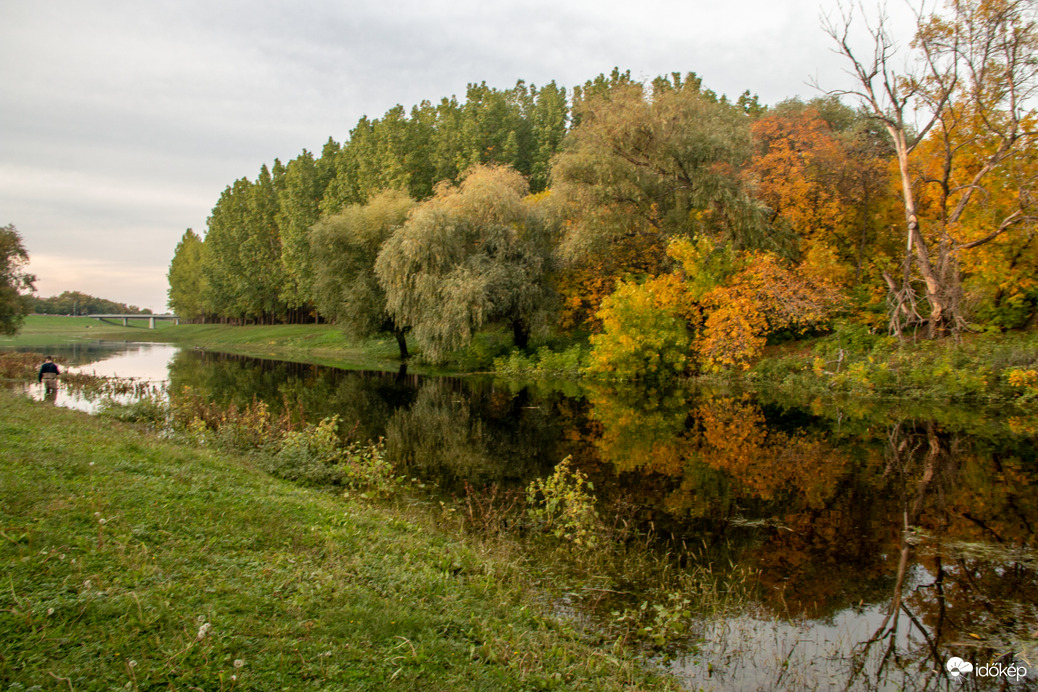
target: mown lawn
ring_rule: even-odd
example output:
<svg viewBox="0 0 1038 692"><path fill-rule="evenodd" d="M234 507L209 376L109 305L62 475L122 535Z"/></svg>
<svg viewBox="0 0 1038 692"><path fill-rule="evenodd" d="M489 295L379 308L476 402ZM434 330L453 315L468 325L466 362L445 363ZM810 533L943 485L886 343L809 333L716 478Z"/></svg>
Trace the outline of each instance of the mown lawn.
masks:
<svg viewBox="0 0 1038 692"><path fill-rule="evenodd" d="M661 689L671 685L544 613L534 593L522 584L520 571L460 538L444 535L434 524L395 508L303 488L269 477L244 458L171 443L130 426L38 404L0 390L0 565L0 678L4 689L258 689Z"/></svg>

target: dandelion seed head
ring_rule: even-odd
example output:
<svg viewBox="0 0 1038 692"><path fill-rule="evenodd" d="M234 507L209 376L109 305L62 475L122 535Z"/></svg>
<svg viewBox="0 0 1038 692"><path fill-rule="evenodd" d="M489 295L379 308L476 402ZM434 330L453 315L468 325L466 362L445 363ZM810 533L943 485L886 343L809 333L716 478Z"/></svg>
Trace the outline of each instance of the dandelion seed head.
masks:
<svg viewBox="0 0 1038 692"><path fill-rule="evenodd" d="M236 659L233 663L234 668L240 668L244 665L244 661L241 659Z"/></svg>
<svg viewBox="0 0 1038 692"><path fill-rule="evenodd" d="M48 616L52 615L55 611L53 607L49 607L51 608L48 608L47 613Z"/></svg>
<svg viewBox="0 0 1038 692"><path fill-rule="evenodd" d="M135 660L130 660L128 663L129 667L133 668L136 667L137 663Z"/></svg>

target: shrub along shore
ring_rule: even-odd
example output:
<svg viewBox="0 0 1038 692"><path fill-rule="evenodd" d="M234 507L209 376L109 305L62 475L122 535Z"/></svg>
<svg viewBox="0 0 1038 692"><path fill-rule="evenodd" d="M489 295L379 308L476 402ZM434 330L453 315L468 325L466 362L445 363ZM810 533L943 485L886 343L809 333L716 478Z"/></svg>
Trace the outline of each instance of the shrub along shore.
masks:
<svg viewBox="0 0 1038 692"><path fill-rule="evenodd" d="M0 680L26 688L85 689L113 688L286 689L315 686L325 689L667 689L670 683L546 614L517 569L470 540L449 535L401 508L306 488L269 476L248 457L169 442L137 427L39 404L0 390L0 479L5 495L0 511L0 554L7 578L0 599Z"/></svg>

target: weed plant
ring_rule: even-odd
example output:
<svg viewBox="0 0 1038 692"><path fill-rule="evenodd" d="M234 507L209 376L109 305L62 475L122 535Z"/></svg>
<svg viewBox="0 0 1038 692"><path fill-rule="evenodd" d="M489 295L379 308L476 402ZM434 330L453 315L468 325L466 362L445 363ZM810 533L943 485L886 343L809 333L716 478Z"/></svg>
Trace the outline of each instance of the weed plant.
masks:
<svg viewBox="0 0 1038 692"><path fill-rule="evenodd" d="M534 354L528 355L518 351L513 351L506 357L496 358L493 363L494 373L506 376L541 376L578 378L582 376L588 361L588 355L586 349L577 343L560 352L552 351L548 345L539 347Z"/></svg>
<svg viewBox="0 0 1038 692"><path fill-rule="evenodd" d="M486 548L504 556L510 564L522 565L526 580L538 584L555 611L565 613L615 651L637 650L653 657L666 656L692 648L708 624L745 610L756 588L756 576L737 569L717 570L711 558L682 545L668 545L652 532L637 532L633 518L636 508L623 500L601 509L585 476L566 459L546 478L534 480L524 493L492 485L480 490L466 484L466 498L453 504L441 503L444 522L478 538Z"/></svg>

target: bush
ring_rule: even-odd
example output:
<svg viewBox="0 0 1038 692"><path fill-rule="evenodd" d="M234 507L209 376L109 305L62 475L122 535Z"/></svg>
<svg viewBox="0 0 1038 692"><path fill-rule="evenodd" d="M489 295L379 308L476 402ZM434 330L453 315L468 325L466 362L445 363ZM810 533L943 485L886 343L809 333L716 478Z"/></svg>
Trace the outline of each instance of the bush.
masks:
<svg viewBox="0 0 1038 692"><path fill-rule="evenodd" d="M125 422L145 424L156 429L166 426L169 414L169 406L162 400L156 397L146 397L128 404L123 404L110 399L103 402L99 408L98 415L108 418Z"/></svg>
<svg viewBox="0 0 1038 692"><path fill-rule="evenodd" d="M263 464L270 473L292 481L303 482L314 485L342 485L346 474L341 463L345 454L338 436L338 416L323 419L317 426L310 425L301 430L292 430L286 431L276 451L268 456Z"/></svg>
<svg viewBox="0 0 1038 692"><path fill-rule="evenodd" d="M686 301L680 282L676 277L668 275L642 283L621 282L613 293L604 300L598 316L602 321L605 332L591 337L592 350L588 370L589 374L607 376L622 380L661 379L684 373L689 366L691 338L686 319L683 314Z"/></svg>
<svg viewBox="0 0 1038 692"><path fill-rule="evenodd" d="M520 351L514 351L506 357L494 359L494 369L497 373L510 376L536 374L540 375L571 376L575 377L581 375L586 365L587 358L584 351L580 345L574 345L561 352L554 352L547 346L540 346L534 355L527 356Z"/></svg>
<svg viewBox="0 0 1038 692"><path fill-rule="evenodd" d="M558 538L586 548L594 548L598 543L600 524L598 513L595 508L596 498L587 491L595 489L579 469L570 470L571 457L567 457L556 466L553 474L545 479L536 479L527 487L528 514L542 529Z"/></svg>

